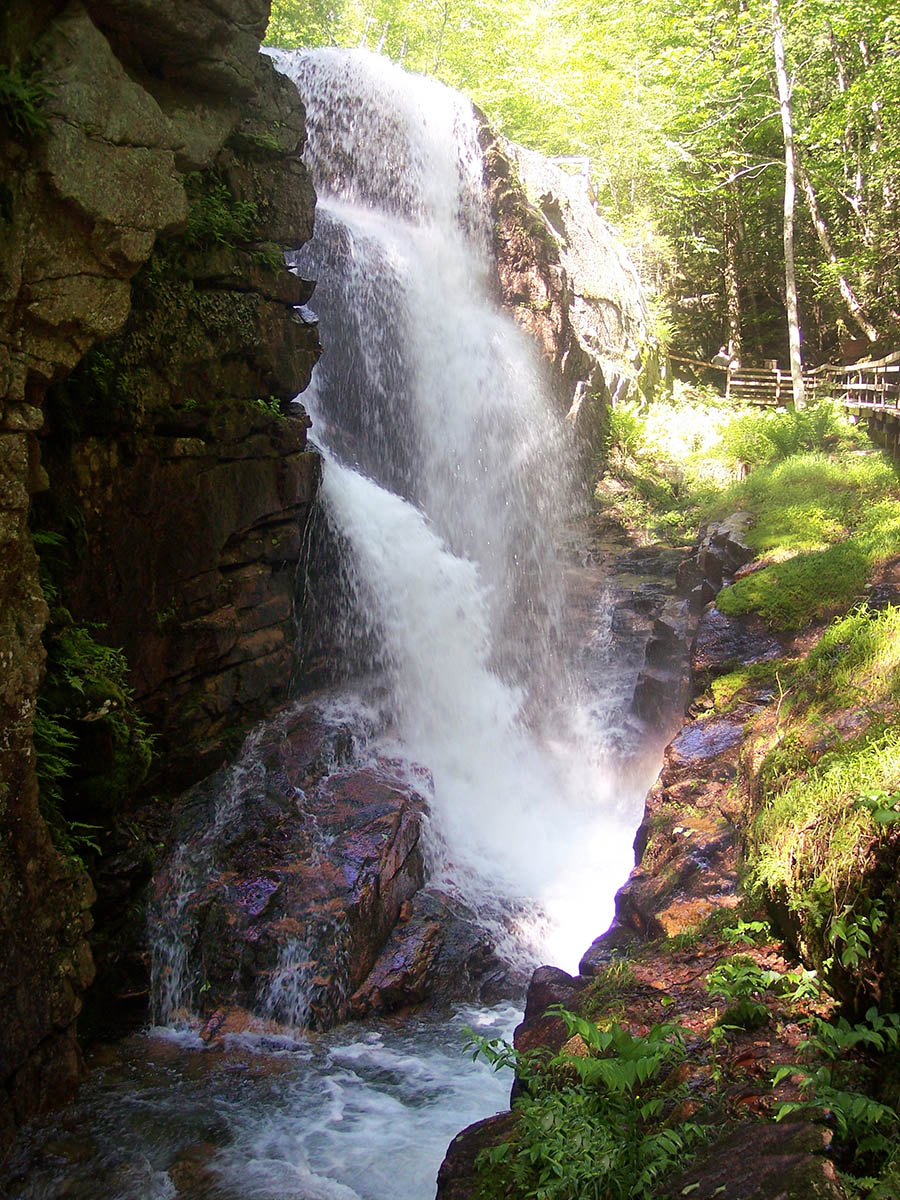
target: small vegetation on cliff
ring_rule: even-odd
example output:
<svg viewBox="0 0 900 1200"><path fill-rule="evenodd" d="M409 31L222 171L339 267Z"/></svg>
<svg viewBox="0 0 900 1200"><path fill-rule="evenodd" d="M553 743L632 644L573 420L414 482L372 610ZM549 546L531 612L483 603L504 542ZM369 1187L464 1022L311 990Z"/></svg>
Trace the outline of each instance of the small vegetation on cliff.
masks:
<svg viewBox="0 0 900 1200"><path fill-rule="evenodd" d="M47 96L47 89L36 72L22 74L21 70L0 66L0 120L16 133L27 140L33 139L45 132L48 126L42 108Z"/></svg>
<svg viewBox="0 0 900 1200"><path fill-rule="evenodd" d="M34 541L43 552L41 576L46 599L51 604L51 618L44 637L47 653L46 673L37 699L34 732L40 807L58 847L69 856L96 849L97 818L105 820L126 802L147 774L152 755L152 737L135 704L129 681L129 665L122 651L100 641L101 626L74 622L68 610L61 606L54 571L66 543L60 535L39 530Z"/></svg>
<svg viewBox="0 0 900 1200"><path fill-rule="evenodd" d="M253 241L258 218L257 206L253 202L236 198L222 177L214 169L203 172L194 172L187 176L185 184L190 203L185 239L189 245L204 247L218 244L233 247L243 245Z"/></svg>
<svg viewBox="0 0 900 1200"><path fill-rule="evenodd" d="M686 390L677 385L674 393L650 404L626 403L612 408L596 497L600 515L605 521L620 524L636 542L664 541L681 546L691 541L702 514L702 506L734 478L729 464L712 457L712 450L721 440L721 429L730 416L715 393L701 389Z"/></svg>

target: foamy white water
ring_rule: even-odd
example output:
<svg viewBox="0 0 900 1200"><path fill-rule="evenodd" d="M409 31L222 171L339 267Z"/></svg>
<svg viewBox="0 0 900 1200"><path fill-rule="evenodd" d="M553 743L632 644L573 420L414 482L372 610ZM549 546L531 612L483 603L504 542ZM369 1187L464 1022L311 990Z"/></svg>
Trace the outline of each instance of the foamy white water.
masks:
<svg viewBox="0 0 900 1200"><path fill-rule="evenodd" d="M230 1036L215 1048L205 1047L196 1034L161 1029L129 1040L97 1062L63 1126L39 1131L23 1145L0 1181L3 1196L16 1200L218 1200L431 1200L446 1146L461 1127L506 1106L511 1080L464 1052L466 1026L487 1037L509 1037L519 1014L509 1005L487 1010L463 1010L449 1019L410 1019L401 1027L384 1022L309 1039L270 1032Z"/></svg>

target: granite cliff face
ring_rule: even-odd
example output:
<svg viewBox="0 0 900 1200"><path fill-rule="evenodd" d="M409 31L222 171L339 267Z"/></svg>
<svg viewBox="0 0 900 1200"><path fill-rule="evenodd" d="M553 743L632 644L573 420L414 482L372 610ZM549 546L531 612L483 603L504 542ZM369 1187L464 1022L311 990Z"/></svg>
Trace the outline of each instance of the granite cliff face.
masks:
<svg viewBox="0 0 900 1200"><path fill-rule="evenodd" d="M647 305L638 275L619 239L591 204L587 177L574 174L541 155L496 136L485 123L482 134L488 195L492 210L499 283L503 300L518 322L538 343L559 403L568 416L588 458L600 451L608 405L653 381L656 361Z"/></svg>
<svg viewBox="0 0 900 1200"><path fill-rule="evenodd" d="M86 938L94 890L80 862L55 850L39 807L32 727L46 658L40 636L53 612L47 638L58 647L71 630L88 631L100 644L124 647L136 700L157 733L157 751L177 748L169 773L193 778L225 754L225 737L285 694L290 675L293 579L302 531L318 478L318 459L306 449L306 418L287 414L287 403L306 383L318 352L317 332L294 312L311 290L283 268L280 249L299 245L311 232L314 195L296 153L303 139L302 105L258 48L268 17L268 1L14 1L0 18L0 66L15 98L0 113L0 398L0 675L0 1154L17 1122L61 1099L79 1076L74 1023L95 970ZM125 701L111 693L89 710L62 714L75 730L77 769L108 774L103 808L63 815L98 825L109 868L99 878L102 911L125 905L146 868L116 819L132 803L135 774L117 776L101 737L108 715ZM45 552L43 589L31 529Z"/></svg>

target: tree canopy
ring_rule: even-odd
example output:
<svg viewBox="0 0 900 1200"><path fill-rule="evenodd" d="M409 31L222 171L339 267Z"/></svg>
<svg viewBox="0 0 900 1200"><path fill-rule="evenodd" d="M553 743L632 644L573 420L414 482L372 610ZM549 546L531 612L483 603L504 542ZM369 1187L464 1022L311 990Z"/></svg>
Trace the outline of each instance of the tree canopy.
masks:
<svg viewBox="0 0 900 1200"><path fill-rule="evenodd" d="M789 270L786 277L786 183L796 177L797 201L792 215L792 245L805 361L820 361L892 346L900 331L900 181L900 16L892 0L589 0L275 0L268 41L281 46L364 45L466 92L506 136L549 154L589 156L597 207L621 229L652 291L659 297L676 345L704 358L721 342L730 341L748 358L788 358ZM776 16L782 30L784 86L779 104ZM785 103L792 121L786 150Z"/></svg>

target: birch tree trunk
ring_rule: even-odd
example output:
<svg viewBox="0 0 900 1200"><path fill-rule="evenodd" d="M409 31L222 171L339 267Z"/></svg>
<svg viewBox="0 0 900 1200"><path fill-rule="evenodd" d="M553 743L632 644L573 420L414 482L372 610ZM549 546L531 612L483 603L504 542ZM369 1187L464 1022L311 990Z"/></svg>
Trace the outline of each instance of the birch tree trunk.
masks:
<svg viewBox="0 0 900 1200"><path fill-rule="evenodd" d="M784 31L779 0L771 0L771 26L778 98L782 125L785 155L785 174L783 230L785 273L785 286L793 399L795 408L803 408L805 400L800 337L799 310L794 259L794 219L796 192L794 143L791 104L791 89L786 70L784 43Z"/></svg>
<svg viewBox="0 0 900 1200"><path fill-rule="evenodd" d="M723 214L724 284L725 295L729 354L739 359L742 357L741 312L737 259L737 246L738 238L737 223L734 216L736 206L733 196L729 193L725 199Z"/></svg>

